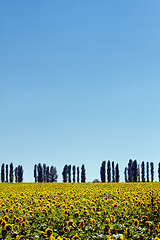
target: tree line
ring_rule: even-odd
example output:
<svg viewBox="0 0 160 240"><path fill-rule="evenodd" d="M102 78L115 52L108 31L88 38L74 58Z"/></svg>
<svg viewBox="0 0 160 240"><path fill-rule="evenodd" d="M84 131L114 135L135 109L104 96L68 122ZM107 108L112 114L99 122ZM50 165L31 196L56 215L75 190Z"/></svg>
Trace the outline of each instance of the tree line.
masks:
<svg viewBox="0 0 160 240"><path fill-rule="evenodd" d="M34 165L34 176L35 182L57 182L58 177L57 172L57 171L56 167L52 166L51 167L46 165L47 164L43 164L43 166L40 162L37 166L37 164Z"/></svg>
<svg viewBox="0 0 160 240"><path fill-rule="evenodd" d="M23 167L20 165L19 164L16 168L15 166L15 170L13 167L13 163L9 164L11 165L6 164L5 166L4 162L1 166L1 182L12 182L10 183L14 182L14 179L16 183L19 182L23 182Z"/></svg>
<svg viewBox="0 0 160 240"><path fill-rule="evenodd" d="M146 162L142 161L139 165L136 160L129 159L128 163L124 170L124 178L125 182L154 182L154 162ZM96 178L93 182L120 182L120 177L119 164L109 160L107 161L102 161L100 168L100 181ZM35 182L57 182L58 176L56 167L52 166L48 166L44 164L39 163L34 165L33 173ZM78 166L73 165L73 166L65 164L62 171L62 176L63 182L78 182L76 183L82 182L86 182L86 169L84 164L82 164L81 168ZM22 166L20 165L13 167L13 163L7 164L2 163L1 168L1 182L13 182L18 183L23 182L23 175L24 171ZM158 179L160 183L160 161L158 164Z"/></svg>
<svg viewBox="0 0 160 240"><path fill-rule="evenodd" d="M86 170L84 164L82 164L81 169L81 174L80 171L79 165L77 168L74 164L73 167L70 165L65 165L62 172L63 182L76 182L76 179L78 184L80 181L82 182L86 182ZM73 179L71 179L71 170L72 168ZM76 174L77 172L77 176ZM80 178L81 176L81 179Z"/></svg>
<svg viewBox="0 0 160 240"><path fill-rule="evenodd" d="M134 160L130 159L126 168L125 166L124 174L125 182L153 182L154 180L154 163L152 162L148 163L150 162L145 163L143 160L141 164L138 164L136 160L132 161ZM160 181L160 162L158 165L158 173L159 183Z"/></svg>

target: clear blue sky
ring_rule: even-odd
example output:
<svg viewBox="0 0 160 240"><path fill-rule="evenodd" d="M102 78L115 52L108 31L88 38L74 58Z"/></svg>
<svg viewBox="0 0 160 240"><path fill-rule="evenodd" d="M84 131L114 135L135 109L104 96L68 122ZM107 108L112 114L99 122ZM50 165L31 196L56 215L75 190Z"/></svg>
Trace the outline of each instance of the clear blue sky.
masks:
<svg viewBox="0 0 160 240"><path fill-rule="evenodd" d="M33 181L33 167L35 163L43 163L57 167L59 177L58 181L62 181L62 170L65 164L80 166L85 163L87 174L87 181L91 181L96 178L100 178L99 169L103 160L110 160L119 163L122 182L124 169L130 158L139 162L154 161L156 169L160 158L160 13L160 0L136 0L132 1L124 0L87 0L83 1L67 0L48 1L36 0L19 1L15 0L0 0L0 164L13 162L14 166L23 165L24 171L24 181Z"/></svg>

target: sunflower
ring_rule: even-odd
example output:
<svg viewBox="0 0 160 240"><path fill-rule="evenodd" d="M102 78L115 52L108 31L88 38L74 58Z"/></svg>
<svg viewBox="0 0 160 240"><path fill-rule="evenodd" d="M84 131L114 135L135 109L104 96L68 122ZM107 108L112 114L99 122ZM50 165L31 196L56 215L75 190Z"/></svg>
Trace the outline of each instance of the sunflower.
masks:
<svg viewBox="0 0 160 240"><path fill-rule="evenodd" d="M118 205L118 203L115 203L111 205L114 207L115 209Z"/></svg>
<svg viewBox="0 0 160 240"><path fill-rule="evenodd" d="M19 218L15 218L15 222L17 225L20 221Z"/></svg>
<svg viewBox="0 0 160 240"><path fill-rule="evenodd" d="M6 224L5 227L6 231L8 232L13 231L12 225L10 224Z"/></svg>
<svg viewBox="0 0 160 240"><path fill-rule="evenodd" d="M94 207L93 206L93 211L96 212L96 208Z"/></svg>
<svg viewBox="0 0 160 240"><path fill-rule="evenodd" d="M7 214L9 211L9 209L7 208L5 210Z"/></svg>
<svg viewBox="0 0 160 240"><path fill-rule="evenodd" d="M64 214L68 214L68 210L66 208L64 211Z"/></svg>
<svg viewBox="0 0 160 240"><path fill-rule="evenodd" d="M145 223L148 229L149 227L150 229L150 223L151 222L147 221Z"/></svg>
<svg viewBox="0 0 160 240"><path fill-rule="evenodd" d="M75 212L74 217L78 218L77 217L79 216L79 212L77 212L79 211Z"/></svg>
<svg viewBox="0 0 160 240"><path fill-rule="evenodd" d="M26 228L26 223L24 222L22 222L21 225L22 228Z"/></svg>
<svg viewBox="0 0 160 240"><path fill-rule="evenodd" d="M93 219L91 221L93 227L96 226L96 221L97 220Z"/></svg>
<svg viewBox="0 0 160 240"><path fill-rule="evenodd" d="M83 228L84 226L84 221L83 219L80 223L80 228Z"/></svg>
<svg viewBox="0 0 160 240"><path fill-rule="evenodd" d="M139 220L138 219L134 219L134 226L137 227L139 226Z"/></svg>
<svg viewBox="0 0 160 240"><path fill-rule="evenodd" d="M2 220L1 224L3 229L4 228L6 224L6 221L4 220Z"/></svg>
<svg viewBox="0 0 160 240"><path fill-rule="evenodd" d="M73 210L74 210L74 206L72 205L69 207Z"/></svg>
<svg viewBox="0 0 160 240"><path fill-rule="evenodd" d="M47 237L51 236L53 232L51 228L47 228L45 231L47 235Z"/></svg>
<svg viewBox="0 0 160 240"><path fill-rule="evenodd" d="M154 210L153 213L153 215L156 215L158 213L157 210Z"/></svg>
<svg viewBox="0 0 160 240"><path fill-rule="evenodd" d="M71 220L70 219L67 223L68 228L69 226L73 226L73 221Z"/></svg>
<svg viewBox="0 0 160 240"><path fill-rule="evenodd" d="M159 230L160 228L160 223L159 221L158 228Z"/></svg>

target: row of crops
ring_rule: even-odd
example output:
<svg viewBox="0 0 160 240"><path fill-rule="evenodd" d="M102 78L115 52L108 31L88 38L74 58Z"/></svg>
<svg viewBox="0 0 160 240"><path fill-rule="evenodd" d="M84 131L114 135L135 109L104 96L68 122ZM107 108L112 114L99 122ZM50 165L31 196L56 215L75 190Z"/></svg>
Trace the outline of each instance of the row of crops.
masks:
<svg viewBox="0 0 160 240"><path fill-rule="evenodd" d="M160 239L160 183L71 183L21 183L17 184L11 183L0 183L0 239L55 239L59 240L72 239L125 239L152 239L156 240Z"/></svg>

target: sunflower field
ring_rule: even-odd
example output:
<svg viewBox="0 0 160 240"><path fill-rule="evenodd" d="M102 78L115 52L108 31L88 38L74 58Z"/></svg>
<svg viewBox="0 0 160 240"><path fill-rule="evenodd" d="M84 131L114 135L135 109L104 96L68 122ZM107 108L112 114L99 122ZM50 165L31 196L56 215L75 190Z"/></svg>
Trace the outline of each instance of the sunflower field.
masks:
<svg viewBox="0 0 160 240"><path fill-rule="evenodd" d="M0 183L0 239L57 239L61 240L84 239L135 239L152 239L156 240L160 239L160 183Z"/></svg>

